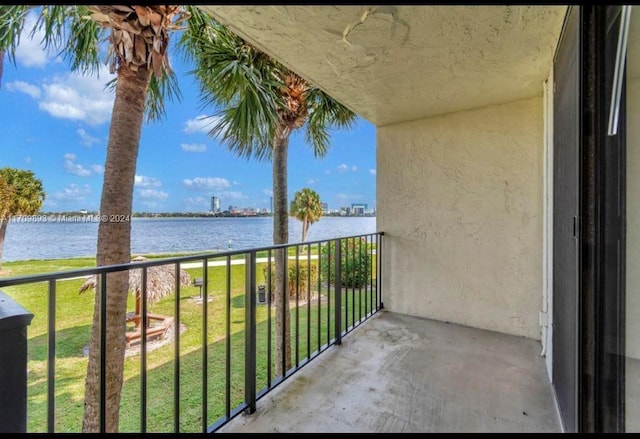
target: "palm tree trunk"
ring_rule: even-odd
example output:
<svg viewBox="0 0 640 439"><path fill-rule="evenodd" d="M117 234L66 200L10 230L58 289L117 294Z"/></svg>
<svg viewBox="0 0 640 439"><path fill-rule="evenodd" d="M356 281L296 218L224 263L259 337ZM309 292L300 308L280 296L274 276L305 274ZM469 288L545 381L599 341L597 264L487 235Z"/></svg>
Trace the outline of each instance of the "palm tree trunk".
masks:
<svg viewBox="0 0 640 439"><path fill-rule="evenodd" d="M9 218L5 218L4 220L1 220L0 227L0 270L2 267L2 263L3 249L8 222Z"/></svg>
<svg viewBox="0 0 640 439"><path fill-rule="evenodd" d="M306 218L302 220L302 242L304 242L306 240L308 225Z"/></svg>
<svg viewBox="0 0 640 439"><path fill-rule="evenodd" d="M291 366L290 314L288 299L288 290L285 283L285 277L287 269L288 256L286 249L275 250L275 293L276 315L276 376L283 375ZM274 141L273 160L273 184L274 222L273 239L275 245L288 243L287 181L288 136L284 136L277 134ZM283 369L283 358L286 360Z"/></svg>
<svg viewBox="0 0 640 439"><path fill-rule="evenodd" d="M131 225L129 221L110 221L111 218L118 218L124 215L130 218L132 209L133 188L141 129L145 109L144 104L151 71L141 67L135 72L131 71L127 65L121 65L118 70L118 76L108 144L100 209L101 219L98 229L97 254L96 261L98 266L131 262L130 239ZM107 275L106 332L106 432L118 432L120 399L123 381L128 283L128 272L124 271ZM96 288L92 333L86 379L83 423L82 432L98 432L100 417L100 288Z"/></svg>

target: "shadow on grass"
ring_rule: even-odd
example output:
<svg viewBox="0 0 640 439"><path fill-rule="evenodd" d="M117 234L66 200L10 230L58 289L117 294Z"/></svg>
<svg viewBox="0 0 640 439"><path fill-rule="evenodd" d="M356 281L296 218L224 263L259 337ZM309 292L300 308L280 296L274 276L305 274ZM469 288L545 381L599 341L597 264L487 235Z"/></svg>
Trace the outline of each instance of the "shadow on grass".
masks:
<svg viewBox="0 0 640 439"><path fill-rule="evenodd" d="M241 294L235 296L231 298L231 304L233 308L244 308L245 306L245 294Z"/></svg>
<svg viewBox="0 0 640 439"><path fill-rule="evenodd" d="M207 360L206 374L207 426L226 416L226 389L229 385L230 405L231 410L244 402L245 356L245 330L232 333L230 345L229 384L227 382L226 361L226 338L207 344L206 356ZM148 371L146 376L147 432L174 432L174 398L176 390L175 375L175 359L172 353L173 344L163 353L159 353L167 358L166 362ZM203 361L203 348L181 355L179 359L179 368L180 432L200 432L202 428L204 372ZM271 321L271 364L267 363L269 346L266 342L269 327L266 320L258 323L256 328L257 342L256 365L256 391L266 388L269 372L272 380L276 379L275 372L275 320ZM141 376L139 375L126 381L123 388L120 423L120 432L140 432L141 394ZM311 351L316 351L318 336L316 325L317 308L312 306ZM305 327L301 325L299 336L300 361L305 356L307 335ZM320 332L323 343L327 343L327 322L323 318ZM291 361L295 365L295 330L292 334ZM307 312L301 309L303 322ZM327 310L323 307L322 314L326 317ZM333 333L331 324L331 338Z"/></svg>
<svg viewBox="0 0 640 439"><path fill-rule="evenodd" d="M55 350L56 358L64 358L83 357L83 350L85 346L89 344L91 333L91 325L83 325L57 330L55 334ZM44 334L39 336L29 339L29 345L30 360L37 361L43 361L47 360L48 350L48 335Z"/></svg>
<svg viewBox="0 0 640 439"><path fill-rule="evenodd" d="M230 408L238 407L244 400L245 356L245 331L241 329L231 334L230 343L229 383L227 379L227 340L209 338L206 350L206 368L202 343L189 352L181 352L179 359L179 420L181 432L200 432L202 428L204 373L206 369L207 425L211 425L225 415L227 386L229 386ZM148 354L148 363L159 364L146 372L146 425L149 432L174 432L175 362L174 353L175 343L170 343ZM292 364L295 364L295 355L298 351L301 362L309 353L313 353L334 336L334 300L328 310L326 301L320 305L322 318L318 318L318 308L314 302L311 306L309 333L307 329L307 307L300 307L299 346L295 344L295 334L294 313L292 313ZM84 377L76 375L72 378L56 378L55 422L57 432L80 431L82 422L83 396ZM267 320L258 321L256 332L257 340L256 373L257 390L265 388L269 377L275 380L275 312L268 327ZM124 382L120 413L120 432L140 432L142 379L139 373ZM29 431L39 432L46 430L46 371L40 369L29 390ZM58 347L57 356L78 357L90 335L90 325L59 331L57 346L65 345L65 349ZM33 339L36 346L33 353L40 360L46 359L46 336ZM126 360L130 367L139 368L140 356ZM244 306L244 296L240 295L235 299L234 306ZM267 343L269 331L271 335L271 346ZM271 351L271 363L266 359ZM344 316L352 314L343 310ZM307 339L312 344L307 348ZM80 361L72 357L71 362Z"/></svg>

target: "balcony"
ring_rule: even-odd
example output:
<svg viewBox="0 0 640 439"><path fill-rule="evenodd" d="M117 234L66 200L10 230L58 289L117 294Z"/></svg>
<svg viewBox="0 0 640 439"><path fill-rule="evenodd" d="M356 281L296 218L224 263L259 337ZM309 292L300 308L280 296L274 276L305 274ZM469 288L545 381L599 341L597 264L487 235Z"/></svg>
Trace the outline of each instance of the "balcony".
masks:
<svg viewBox="0 0 640 439"><path fill-rule="evenodd" d="M125 381L123 394L129 395L121 409L121 431L168 432L559 432L561 428L539 341L464 326L384 311L379 270L383 261L382 233L324 241L157 260L0 280L0 287L10 292L18 288L47 296L46 315L34 316L46 322L44 335L36 327L28 342L47 340L47 353L43 362L30 348L26 383L4 382L2 392L27 395L27 411L19 425L27 425L27 431L56 432L70 428L59 419L75 410L74 429L81 426L81 409L68 407L69 398L58 396L69 391L65 360L56 354L69 331L56 309L59 294L64 294L63 282L69 281L101 284L106 295L106 274L127 269L143 286L136 298L136 323L138 357L126 360L139 371ZM152 353L150 336L158 337L149 323L148 285L163 265L176 275L181 269L191 270L192 282L178 275L163 312L177 327L187 322L192 335L173 330L169 346ZM269 290L273 292L272 262L279 249L288 252L288 276L284 281L290 298L291 366L284 374L276 374L275 339L284 336L274 328L276 308ZM38 415L29 410L45 400L47 409ZM195 329L199 349L187 348ZM79 375L74 386L83 385L84 379ZM241 277L241 289L233 278ZM103 417L106 402L100 401Z"/></svg>
<svg viewBox="0 0 640 439"><path fill-rule="evenodd" d="M511 432L562 432L553 394L540 353L540 343L529 339L395 313L382 311L357 328L337 346L333 347L257 403L255 414L238 416L222 428L219 432L320 432L324 433Z"/></svg>

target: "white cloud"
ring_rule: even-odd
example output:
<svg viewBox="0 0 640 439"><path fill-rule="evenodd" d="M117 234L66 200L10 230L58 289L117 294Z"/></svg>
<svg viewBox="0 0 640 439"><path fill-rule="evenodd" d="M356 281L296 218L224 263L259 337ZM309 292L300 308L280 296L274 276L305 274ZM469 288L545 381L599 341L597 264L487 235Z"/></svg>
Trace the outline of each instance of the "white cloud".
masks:
<svg viewBox="0 0 640 439"><path fill-rule="evenodd" d="M342 163L344 164L341 164L336 168L337 172L342 173L346 172L350 170L354 172L355 172L359 169L358 168L356 165L350 166L346 164Z"/></svg>
<svg viewBox="0 0 640 439"><path fill-rule="evenodd" d="M330 169L326 169L325 172L325 174L330 174L331 173Z"/></svg>
<svg viewBox="0 0 640 439"><path fill-rule="evenodd" d="M306 183L308 185L313 185L319 182L319 179L308 179Z"/></svg>
<svg viewBox="0 0 640 439"><path fill-rule="evenodd" d="M239 184L241 183L236 180L233 180L232 184L235 186L241 185Z"/></svg>
<svg viewBox="0 0 640 439"><path fill-rule="evenodd" d="M27 157L24 158L26 164L30 164L32 160L32 158L27 156Z"/></svg>
<svg viewBox="0 0 640 439"><path fill-rule="evenodd" d="M372 175L376 175L376 169L369 169L369 173Z"/></svg>
<svg viewBox="0 0 640 439"><path fill-rule="evenodd" d="M271 189L263 189L262 193L263 192L266 195L271 197L272 195L273 197L273 190Z"/></svg>
<svg viewBox="0 0 640 439"><path fill-rule="evenodd" d="M199 132L206 134L213 128L220 118L217 116L197 115L196 118L187 120L185 123L185 128L183 128L183 132L190 134L194 133Z"/></svg>
<svg viewBox="0 0 640 439"><path fill-rule="evenodd" d="M71 184L66 188L53 194L52 198L56 200L73 201L85 201L85 196L92 192L88 184L84 184L82 187L76 184Z"/></svg>
<svg viewBox="0 0 640 439"><path fill-rule="evenodd" d="M43 95L39 102L39 108L54 117L59 118L81 121L91 125L99 125L110 121L114 96L113 92L103 86L114 76L109 73L107 67L101 66L98 76L84 76L78 73L70 73L63 76L50 79L42 85Z"/></svg>
<svg viewBox="0 0 640 439"><path fill-rule="evenodd" d="M189 152L204 152L208 149L207 148L205 144L189 144L183 143L180 145L182 150Z"/></svg>
<svg viewBox="0 0 640 439"><path fill-rule="evenodd" d="M44 31L40 29L31 38L30 34L33 28L36 23L37 17L34 12L29 12L25 19L23 30L20 36L20 41L16 49L15 57L17 62L26 67L44 67L53 54L48 53L43 47L41 43L44 35Z"/></svg>
<svg viewBox="0 0 640 439"><path fill-rule="evenodd" d="M9 91L16 91L24 93L28 95L34 99L38 99L41 95L41 91L39 87L31 84L29 84L23 81L12 81L14 82L7 83L6 86Z"/></svg>
<svg viewBox="0 0 640 439"><path fill-rule="evenodd" d="M86 166L81 164L75 163L76 155L72 153L68 153L64 155L64 168L66 172L76 175L80 176L85 177L91 176L96 174L100 174L104 172L103 166L96 164Z"/></svg>
<svg viewBox="0 0 640 439"><path fill-rule="evenodd" d="M137 192L140 197L144 199L166 200L169 196L169 194L163 191L161 191L154 189L139 189Z"/></svg>
<svg viewBox="0 0 640 439"><path fill-rule="evenodd" d="M150 177L139 175L135 175L134 180L134 186L140 188L156 188L162 186L161 181L154 177Z"/></svg>
<svg viewBox="0 0 640 439"><path fill-rule="evenodd" d="M99 142L99 139L93 137L86 132L83 128L80 128L76 130L76 131L80 138L84 146L90 147L95 143Z"/></svg>
<svg viewBox="0 0 640 439"><path fill-rule="evenodd" d="M193 179L183 179L183 183L186 188L192 190L218 190L224 188L230 187L230 183L227 179L218 177L197 177Z"/></svg>

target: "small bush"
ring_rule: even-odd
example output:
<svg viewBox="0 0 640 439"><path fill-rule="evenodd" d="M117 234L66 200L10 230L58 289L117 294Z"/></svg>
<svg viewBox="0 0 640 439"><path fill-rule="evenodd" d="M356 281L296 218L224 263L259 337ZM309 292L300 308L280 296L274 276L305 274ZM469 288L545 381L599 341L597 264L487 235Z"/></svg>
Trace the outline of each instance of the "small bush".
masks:
<svg viewBox="0 0 640 439"><path fill-rule="evenodd" d="M296 270L296 265L289 260L288 269L287 282L288 286L289 298L293 300L296 296L296 287L299 285L299 293L298 295L299 299L305 299L308 287L309 275L309 268L307 262L301 261L299 263L299 270ZM318 269L317 265L310 265L310 289L313 294L314 287L317 283ZM275 291L275 264L271 263L271 273L272 291ZM264 278L266 283L268 273L268 269L266 263L263 268ZM298 276L299 278L299 284L298 283Z"/></svg>
<svg viewBox="0 0 640 439"><path fill-rule="evenodd" d="M371 274L371 256L370 254L371 244L367 244L366 238L341 239L341 282L344 287L361 287L367 285ZM321 271L323 279L328 279L331 284L335 283L335 261L336 255L335 242L329 242L329 244L321 248ZM331 260L327 261L330 253ZM329 271L329 261L331 266Z"/></svg>

